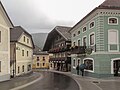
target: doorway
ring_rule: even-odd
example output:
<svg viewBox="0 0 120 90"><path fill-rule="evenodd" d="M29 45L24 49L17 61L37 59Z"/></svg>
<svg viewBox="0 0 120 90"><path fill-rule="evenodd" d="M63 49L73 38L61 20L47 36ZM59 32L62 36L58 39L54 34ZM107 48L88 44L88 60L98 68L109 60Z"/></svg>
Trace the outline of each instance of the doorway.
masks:
<svg viewBox="0 0 120 90"><path fill-rule="evenodd" d="M114 76L120 76L120 60L114 60L113 63L113 68Z"/></svg>

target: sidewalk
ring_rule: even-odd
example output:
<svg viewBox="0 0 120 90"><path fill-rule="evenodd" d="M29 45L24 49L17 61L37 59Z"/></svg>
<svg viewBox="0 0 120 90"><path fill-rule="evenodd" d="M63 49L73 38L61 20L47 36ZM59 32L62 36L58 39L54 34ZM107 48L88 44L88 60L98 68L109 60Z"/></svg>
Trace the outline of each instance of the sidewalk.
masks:
<svg viewBox="0 0 120 90"><path fill-rule="evenodd" d="M16 77L11 79L12 80L1 82L0 83L0 90L9 90L16 87L26 84L34 80L35 80L40 77L40 73L34 72L33 73L21 76Z"/></svg>
<svg viewBox="0 0 120 90"><path fill-rule="evenodd" d="M80 90L120 90L120 77L105 78L102 78L102 79L90 77L84 76L83 77L79 75L73 74L70 73L72 72L63 72L51 70L49 70L49 71L63 74L69 76L75 80L78 84L80 88Z"/></svg>

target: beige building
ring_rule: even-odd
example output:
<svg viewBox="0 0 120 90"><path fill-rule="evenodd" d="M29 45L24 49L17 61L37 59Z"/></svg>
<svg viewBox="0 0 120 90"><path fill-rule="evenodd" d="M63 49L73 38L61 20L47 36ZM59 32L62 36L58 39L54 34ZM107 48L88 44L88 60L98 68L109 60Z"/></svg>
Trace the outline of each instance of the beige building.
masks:
<svg viewBox="0 0 120 90"><path fill-rule="evenodd" d="M39 47L35 46L33 57L33 69L37 69L35 68L40 69L48 69L49 67L49 54L45 52L42 52Z"/></svg>
<svg viewBox="0 0 120 90"><path fill-rule="evenodd" d="M10 69L11 76L14 76L12 77L22 75L28 73L32 71L32 62L33 50L34 46L33 41L31 35L27 32L20 26L18 26L14 27L12 30L11 28L10 36L11 34L10 41L10 58L11 62L10 66L11 70Z"/></svg>
<svg viewBox="0 0 120 90"><path fill-rule="evenodd" d="M12 22L10 20L2 4L0 0L0 82L3 81L11 79L10 78L10 28L14 27L13 26Z"/></svg>

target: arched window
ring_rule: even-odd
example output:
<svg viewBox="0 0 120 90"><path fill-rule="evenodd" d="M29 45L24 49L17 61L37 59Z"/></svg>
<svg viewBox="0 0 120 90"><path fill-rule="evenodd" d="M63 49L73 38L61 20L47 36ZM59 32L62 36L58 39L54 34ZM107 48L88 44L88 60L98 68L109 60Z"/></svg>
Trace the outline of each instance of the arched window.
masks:
<svg viewBox="0 0 120 90"><path fill-rule="evenodd" d="M91 58L87 58L83 60L85 61L84 62L86 66L86 70L90 71L94 71L94 60Z"/></svg>

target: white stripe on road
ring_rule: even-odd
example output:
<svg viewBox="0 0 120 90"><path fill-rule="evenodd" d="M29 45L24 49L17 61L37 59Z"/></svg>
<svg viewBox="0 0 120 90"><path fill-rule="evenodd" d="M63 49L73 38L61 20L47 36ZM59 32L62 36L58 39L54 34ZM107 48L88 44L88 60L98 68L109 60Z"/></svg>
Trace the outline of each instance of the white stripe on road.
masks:
<svg viewBox="0 0 120 90"><path fill-rule="evenodd" d="M39 78L31 82L17 87L10 89L11 90L18 90L26 87L33 84L34 83L42 79L43 77L42 73Z"/></svg>

